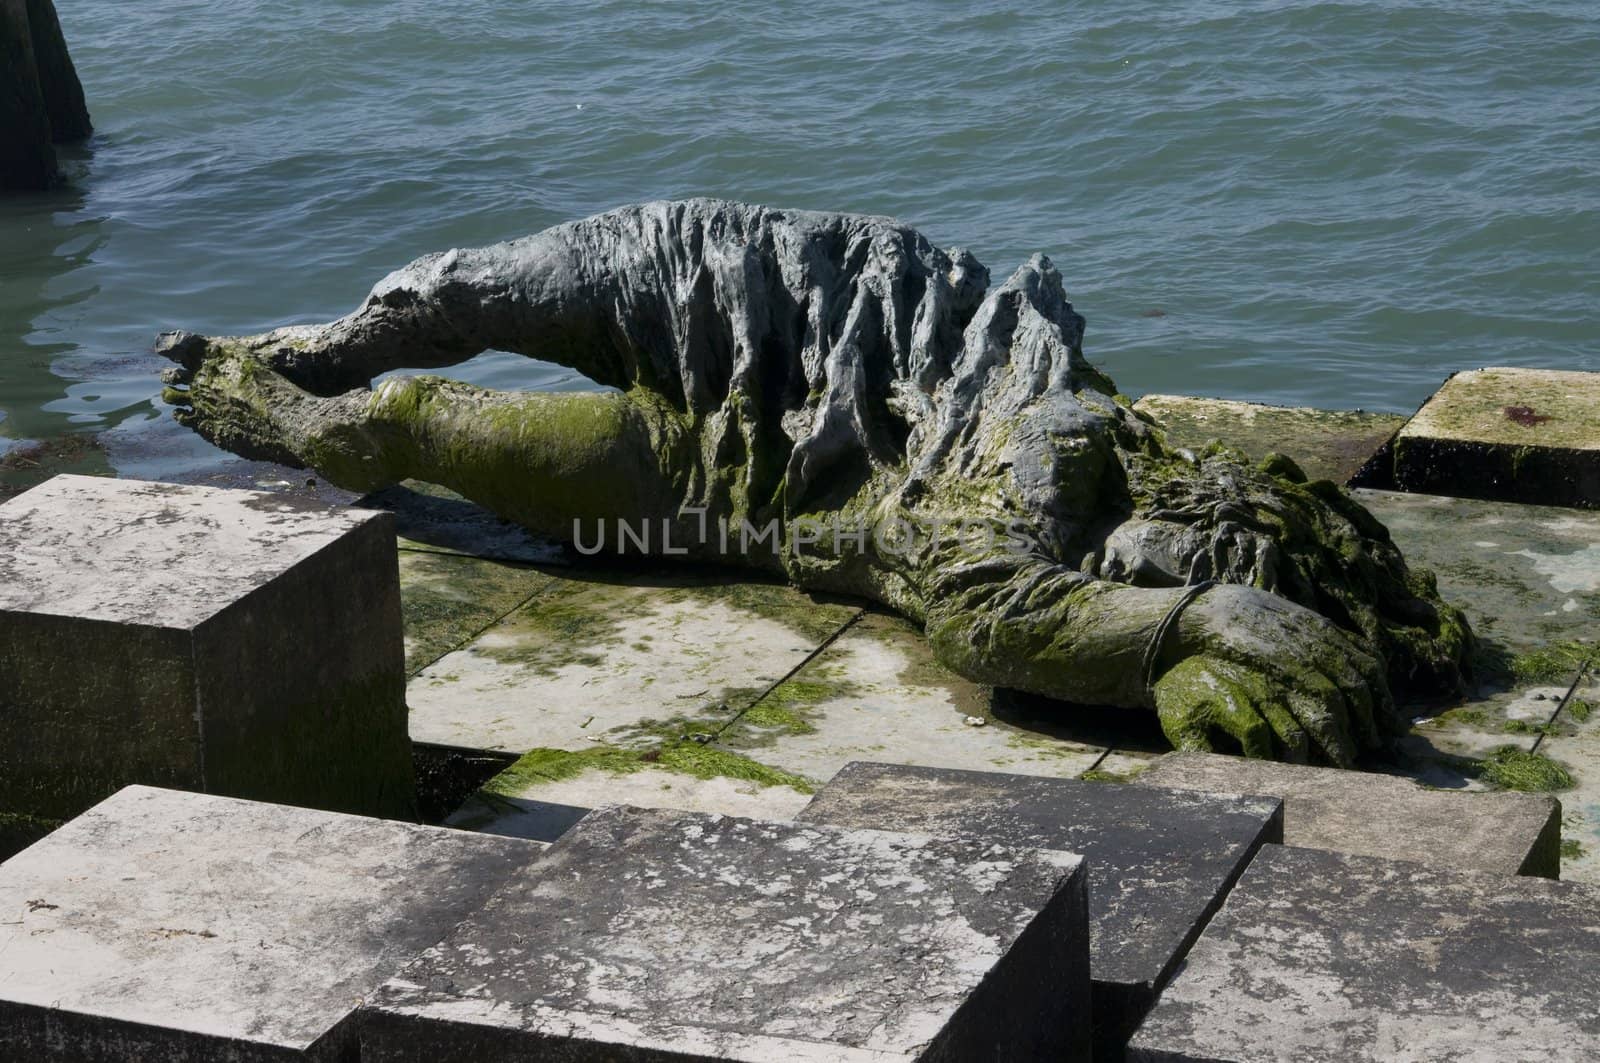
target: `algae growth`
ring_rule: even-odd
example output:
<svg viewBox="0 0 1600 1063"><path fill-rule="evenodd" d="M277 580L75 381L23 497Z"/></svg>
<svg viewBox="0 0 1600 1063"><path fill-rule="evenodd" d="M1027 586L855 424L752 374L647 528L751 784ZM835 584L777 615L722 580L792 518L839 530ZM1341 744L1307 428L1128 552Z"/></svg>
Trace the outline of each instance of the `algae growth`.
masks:
<svg viewBox="0 0 1600 1063"><path fill-rule="evenodd" d="M1542 793L1562 791L1573 788L1575 780L1567 769L1548 757L1513 746L1505 746L1493 750L1480 761L1479 779L1495 789Z"/></svg>

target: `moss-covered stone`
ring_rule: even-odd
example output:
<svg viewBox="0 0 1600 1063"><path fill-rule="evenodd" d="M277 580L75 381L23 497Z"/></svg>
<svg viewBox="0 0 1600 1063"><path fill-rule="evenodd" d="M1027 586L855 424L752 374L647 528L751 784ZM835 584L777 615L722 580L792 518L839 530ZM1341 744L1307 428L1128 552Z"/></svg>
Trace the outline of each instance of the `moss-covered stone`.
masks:
<svg viewBox="0 0 1600 1063"><path fill-rule="evenodd" d="M1490 368L1453 374L1396 436L1393 455L1395 483L1404 490L1586 508L1600 506L1600 424L1593 415L1600 402L1600 374L1531 369Z"/></svg>
<svg viewBox="0 0 1600 1063"><path fill-rule="evenodd" d="M1279 461L1289 460L1303 480L1326 479L1340 484L1349 481L1407 420L1403 415L1276 406L1219 399L1157 394L1144 396L1133 406L1163 428L1169 445L1197 451L1218 440L1255 460L1263 461L1277 455Z"/></svg>

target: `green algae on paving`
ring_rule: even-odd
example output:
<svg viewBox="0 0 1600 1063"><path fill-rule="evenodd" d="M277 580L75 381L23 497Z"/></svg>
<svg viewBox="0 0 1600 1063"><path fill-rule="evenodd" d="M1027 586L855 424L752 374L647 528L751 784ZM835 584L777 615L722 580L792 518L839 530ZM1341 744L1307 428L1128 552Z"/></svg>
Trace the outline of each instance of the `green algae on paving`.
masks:
<svg viewBox="0 0 1600 1063"><path fill-rule="evenodd" d="M1509 663L1511 672L1517 680L1529 683L1569 682L1577 678L1581 669L1593 661L1597 647L1591 642L1574 639L1545 646L1533 651L1513 657Z"/></svg>
<svg viewBox="0 0 1600 1063"><path fill-rule="evenodd" d="M750 753L776 768L813 778L829 778L850 761L868 760L1070 777L1094 762L1103 750L1021 730L992 716L988 689L961 679L934 663L928 643L901 619L869 611L795 675L773 689L717 734L715 747Z"/></svg>
<svg viewBox="0 0 1600 1063"><path fill-rule="evenodd" d="M817 602L790 588L770 584L735 592L684 573L663 575L573 570L547 575L549 583L540 594L462 648L417 675L408 689L413 735L423 741L520 751L543 747L581 749L592 737L675 717L740 712L791 673L856 614L853 608ZM807 614L805 622L784 622L774 616Z"/></svg>
<svg viewBox="0 0 1600 1063"><path fill-rule="evenodd" d="M1548 757L1513 746L1503 746L1491 752L1480 761L1479 778L1492 788L1530 792L1556 792L1574 788L1575 780L1567 769Z"/></svg>
<svg viewBox="0 0 1600 1063"><path fill-rule="evenodd" d="M1276 453L1291 458L1309 478L1346 483L1407 420L1402 415L1275 406L1227 400L1169 395L1147 395L1134 404L1135 411L1152 416L1165 432L1170 445L1198 451L1215 439L1259 462Z"/></svg>
<svg viewBox="0 0 1600 1063"><path fill-rule="evenodd" d="M1600 404L1600 373L1497 367L1456 373L1426 402L1400 433L1401 438L1431 438L1496 444L1600 450L1600 425L1593 413Z"/></svg>
<svg viewBox="0 0 1600 1063"><path fill-rule="evenodd" d="M1553 580L1550 559L1581 557L1600 537L1600 514L1551 507L1363 489L1352 494L1384 524L1411 564L1434 571L1443 598L1464 611L1480 641L1474 665L1478 680L1509 681L1498 668L1520 655L1536 654L1551 645L1567 643L1588 633L1600 605L1600 584L1593 591L1571 580L1570 564Z"/></svg>
<svg viewBox="0 0 1600 1063"><path fill-rule="evenodd" d="M408 676L461 646L551 582L551 577L540 570L460 555L402 550L399 555L402 611Z"/></svg>
<svg viewBox="0 0 1600 1063"><path fill-rule="evenodd" d="M811 779L767 766L745 756L692 741L687 741L646 749L635 749L607 746L577 751L544 748L532 750L485 785L484 790L504 796L519 796L536 784L572 778L591 770L628 775L651 767L700 779L726 778L750 782L763 786L784 786L805 794L814 793L817 783Z"/></svg>

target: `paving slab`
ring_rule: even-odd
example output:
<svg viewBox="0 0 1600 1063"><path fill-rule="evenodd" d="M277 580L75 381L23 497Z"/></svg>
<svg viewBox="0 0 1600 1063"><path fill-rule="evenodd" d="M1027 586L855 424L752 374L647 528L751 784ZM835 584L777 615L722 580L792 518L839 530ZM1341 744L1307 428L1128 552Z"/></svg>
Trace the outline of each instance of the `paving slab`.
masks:
<svg viewBox="0 0 1600 1063"><path fill-rule="evenodd" d="M926 1060L1088 1058L1088 963L1083 866L1079 857L1007 847L990 840L955 840L674 812L609 807L589 815L549 849L534 875L511 884L380 990L362 1017L362 1059L367 1063L525 1060Z"/></svg>
<svg viewBox="0 0 1600 1063"><path fill-rule="evenodd" d="M449 653L462 648L482 632L550 586L553 578L542 570L525 565L504 563L459 554L407 549L401 539L399 561L407 675L411 677Z"/></svg>
<svg viewBox="0 0 1600 1063"><path fill-rule="evenodd" d="M1362 411L1337 411L1278 406L1221 399L1157 394L1145 396L1133 405L1136 411L1150 415L1165 431L1170 444L1198 451L1213 439L1240 450L1258 461L1275 452L1290 456L1311 479L1328 479L1342 484L1351 480L1408 420L1403 415Z"/></svg>
<svg viewBox="0 0 1600 1063"><path fill-rule="evenodd" d="M1525 1063L1600 1059L1600 919L1600 891L1580 884L1461 871L1316 850L1269 846L1257 855L1131 1042L1129 1058L1140 1063L1255 1063L1261 1061L1428 1063Z"/></svg>
<svg viewBox="0 0 1600 1063"><path fill-rule="evenodd" d="M0 507L0 811L69 818L127 783L149 783L375 814L408 815L415 804L406 726L400 599L392 519L387 514L325 507L281 495L80 476L59 476Z"/></svg>
<svg viewBox="0 0 1600 1063"><path fill-rule="evenodd" d="M1560 878L1561 804L1547 794L1450 792L1424 788L1406 778L1340 769L1285 764L1201 753L1172 753L1162 758L1136 779L1139 784L1177 789L1269 795L1283 800L1283 843L1292 846L1423 862L1435 867Z"/></svg>
<svg viewBox="0 0 1600 1063"><path fill-rule="evenodd" d="M851 761L865 760L1070 777L1089 767L1107 748L1103 742L1078 740L1073 731L1074 707L1058 705L1048 719L1020 719L997 706L993 690L964 680L937 663L924 637L910 623L891 615L868 612L796 674L768 692L717 733L716 746L751 756L764 764L815 780L827 780Z"/></svg>
<svg viewBox="0 0 1600 1063"><path fill-rule="evenodd" d="M1600 654L1544 727L1545 735L1533 748L1569 774L1571 785L1558 794L1565 810L1562 851L1562 878L1600 884Z"/></svg>
<svg viewBox="0 0 1600 1063"><path fill-rule="evenodd" d="M276 805L135 786L123 790L0 867L0 1059L102 1063L303 1060L345 1063L356 1057L355 1009L378 985L489 898L511 876L528 870L544 849L534 843Z"/></svg>
<svg viewBox="0 0 1600 1063"><path fill-rule="evenodd" d="M1442 596L1464 610L1480 640L1476 664L1477 684L1470 697L1453 704L1410 707L1417 726L1402 746L1416 763L1416 776L1435 785L1476 788L1471 763L1507 745L1530 748L1541 713L1545 716L1576 675L1600 616L1600 515L1552 507L1360 489L1353 494L1385 524L1411 564L1434 571Z"/></svg>
<svg viewBox="0 0 1600 1063"><path fill-rule="evenodd" d="M862 763L841 770L800 815L801 821L986 840L1002 845L1063 850L1082 854L1088 862L1091 964L1097 1059L1113 1057L1259 847L1282 838L1281 802L1277 798L1210 794L1075 780Z"/></svg>
<svg viewBox="0 0 1600 1063"><path fill-rule="evenodd" d="M553 574L539 595L461 649L443 657L415 676L408 687L412 737L427 742L522 752L537 748L584 749L595 738L633 731L641 741L653 736L650 724L685 716L726 721L795 669L859 611L856 607L819 601L789 587L697 572L630 572L596 568Z"/></svg>
<svg viewBox="0 0 1600 1063"><path fill-rule="evenodd" d="M1403 490L1546 505L1600 507L1600 401L1600 373L1514 368L1489 368L1455 373L1398 433L1393 444L1394 483Z"/></svg>

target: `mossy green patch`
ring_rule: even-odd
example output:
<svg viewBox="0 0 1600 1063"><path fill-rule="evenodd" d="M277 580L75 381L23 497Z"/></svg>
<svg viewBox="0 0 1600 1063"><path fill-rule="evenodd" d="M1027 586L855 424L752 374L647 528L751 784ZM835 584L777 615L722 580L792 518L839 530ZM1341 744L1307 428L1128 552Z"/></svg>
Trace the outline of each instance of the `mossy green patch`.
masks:
<svg viewBox="0 0 1600 1063"><path fill-rule="evenodd" d="M814 793L817 784L804 777L765 765L745 756L690 739L644 749L604 746L578 751L544 748L530 751L485 786L484 790L505 796L515 796L540 783L571 778L591 770L624 775L652 768L701 779L726 778L757 783L762 786L786 786L802 793Z"/></svg>
<svg viewBox="0 0 1600 1063"><path fill-rule="evenodd" d="M468 556L404 551L400 558L402 611L404 630L408 640L406 662L408 674L414 674L461 646L551 582L551 576L526 566L489 561Z"/></svg>
<svg viewBox="0 0 1600 1063"><path fill-rule="evenodd" d="M1584 855L1585 851L1581 843L1575 839L1563 839L1560 848L1560 856L1563 861L1571 861L1579 859Z"/></svg>
<svg viewBox="0 0 1600 1063"><path fill-rule="evenodd" d="M1085 771L1078 776L1082 781L1100 782L1125 783L1131 782L1146 771L1148 766L1142 765L1121 771L1098 768L1093 768Z"/></svg>
<svg viewBox="0 0 1600 1063"><path fill-rule="evenodd" d="M735 610L746 612L784 625L818 644L835 634L859 612L858 607L817 600L787 585L764 582L742 580L699 584L674 590L668 596L670 600L689 600L721 603Z"/></svg>
<svg viewBox="0 0 1600 1063"><path fill-rule="evenodd" d="M1497 789L1530 792L1555 792L1571 789L1576 783L1567 769L1548 757L1513 746L1505 746L1494 750L1480 760L1479 767L1479 779L1488 785Z"/></svg>
<svg viewBox="0 0 1600 1063"><path fill-rule="evenodd" d="M1510 662L1511 673L1518 680L1525 683L1569 683L1577 677L1580 669L1594 657L1596 646L1592 643L1573 640L1548 645L1529 653L1513 657Z"/></svg>

